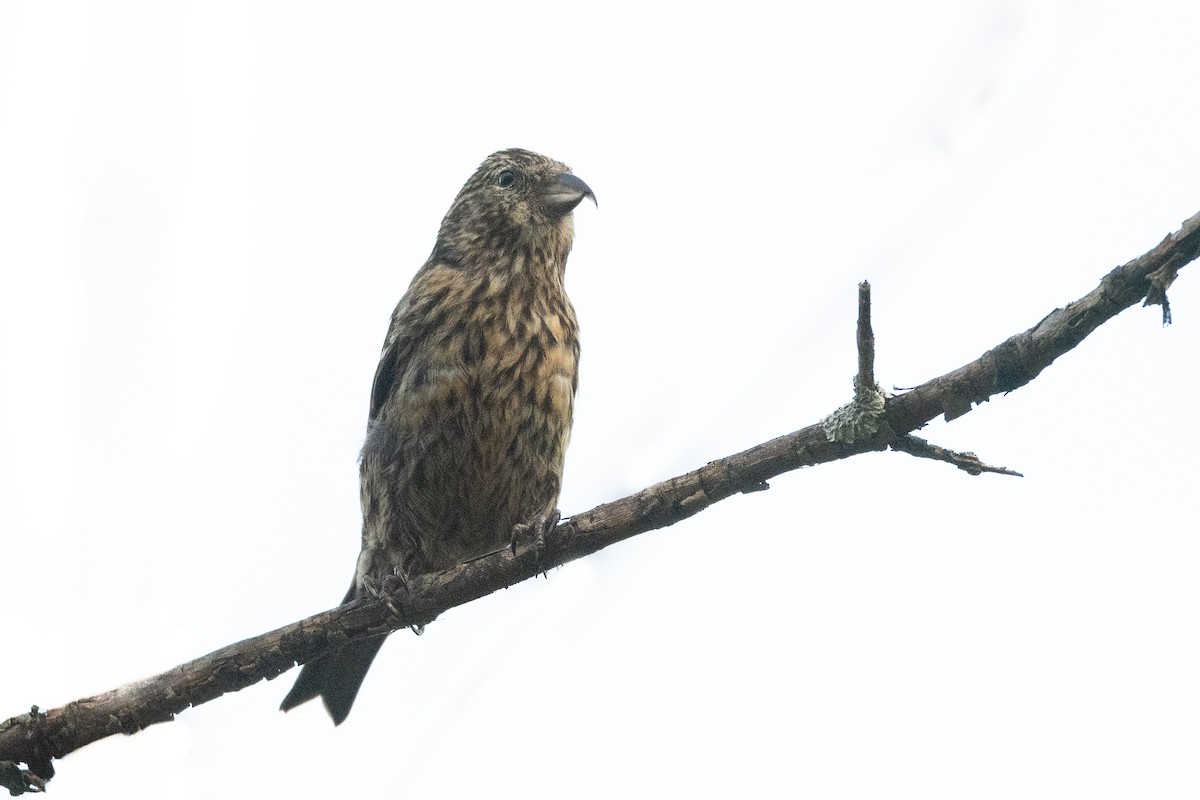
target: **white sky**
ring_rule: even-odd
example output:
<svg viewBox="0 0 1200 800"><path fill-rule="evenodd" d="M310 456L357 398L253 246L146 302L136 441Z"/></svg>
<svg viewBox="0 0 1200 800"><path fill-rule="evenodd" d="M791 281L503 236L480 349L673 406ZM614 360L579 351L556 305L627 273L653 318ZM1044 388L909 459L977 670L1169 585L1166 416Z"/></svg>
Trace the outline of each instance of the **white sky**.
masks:
<svg viewBox="0 0 1200 800"><path fill-rule="evenodd" d="M581 207L567 282L584 330L582 378L561 509L574 513L817 420L850 396L857 281L873 281L880 382L909 387L956 367L1090 289L1112 267L1146 251L1200 208L1197 3L1036 1L694 5L219 2L4 2L0 10L0 605L8 622L0 659L0 718L98 693L333 605L349 583L358 546L357 467L370 383L389 312L432 246L438 222L463 181L490 151L520 145L565 161L598 192L599 208ZM1130 309L1026 387L926 436L1028 475L972 478L947 466L884 453L776 478L770 492L743 497L442 617L421 639L401 633L384 648L346 725L334 730L318 704L278 714L293 673L184 713L177 722L91 746L58 763L56 799L173 797L857 798L1194 797L1200 792L1200 582L1195 405L1200 298L1190 266L1171 293L1176 325L1162 330L1157 309Z"/></svg>

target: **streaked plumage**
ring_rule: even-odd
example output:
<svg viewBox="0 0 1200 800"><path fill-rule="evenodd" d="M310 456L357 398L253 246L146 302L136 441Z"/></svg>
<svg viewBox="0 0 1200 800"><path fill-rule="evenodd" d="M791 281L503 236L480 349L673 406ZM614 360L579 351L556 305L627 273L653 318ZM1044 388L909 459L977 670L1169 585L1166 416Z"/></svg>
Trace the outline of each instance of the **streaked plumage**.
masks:
<svg viewBox="0 0 1200 800"><path fill-rule="evenodd" d="M552 514L557 504L578 376L579 341L575 314L563 286L565 264L573 242L573 208L593 192L562 163L516 148L490 155L463 187L443 221L434 250L393 312L371 394L368 432L361 456L362 549L353 583L343 602L365 595L367 580L380 580L397 570L406 577L441 570L507 545L515 526ZM351 644L305 666L282 706L285 711L320 694L336 724L344 720L384 636Z"/></svg>

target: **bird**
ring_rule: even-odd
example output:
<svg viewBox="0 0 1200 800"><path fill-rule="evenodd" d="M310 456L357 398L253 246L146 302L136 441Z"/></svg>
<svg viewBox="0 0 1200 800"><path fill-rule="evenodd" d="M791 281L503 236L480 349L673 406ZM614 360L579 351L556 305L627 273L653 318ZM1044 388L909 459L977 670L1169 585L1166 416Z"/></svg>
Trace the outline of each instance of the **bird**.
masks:
<svg viewBox="0 0 1200 800"><path fill-rule="evenodd" d="M366 438L359 457L362 545L353 581L342 603L379 594L377 587L393 575L403 580L447 569L509 545L517 529L545 531L556 522L564 459L571 431L580 352L577 318L564 287L565 266L574 240L573 210L587 197L596 203L594 191L564 164L528 150L506 149L489 155L461 188L441 223L434 248L393 311L372 386ZM319 696L336 726L346 719L368 670L385 638L385 634L351 642L304 665L280 709L286 711Z"/></svg>

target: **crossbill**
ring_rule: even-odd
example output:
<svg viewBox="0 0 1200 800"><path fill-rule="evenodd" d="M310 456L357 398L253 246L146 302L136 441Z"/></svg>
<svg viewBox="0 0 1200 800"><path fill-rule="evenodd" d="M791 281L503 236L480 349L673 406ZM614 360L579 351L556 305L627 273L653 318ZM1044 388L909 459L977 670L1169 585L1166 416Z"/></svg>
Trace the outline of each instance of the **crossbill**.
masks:
<svg viewBox="0 0 1200 800"><path fill-rule="evenodd" d="M461 189L441 224L435 247L393 312L372 387L367 435L360 457L362 548L346 602L372 594L390 576L410 577L440 571L507 546L517 526L542 525L555 518L578 378L579 343L576 316L564 288L564 271L574 236L573 209L594 192L563 164L526 150L510 149L489 156ZM335 725L344 721L385 635L352 642L305 665L281 707L285 711L320 695Z"/></svg>

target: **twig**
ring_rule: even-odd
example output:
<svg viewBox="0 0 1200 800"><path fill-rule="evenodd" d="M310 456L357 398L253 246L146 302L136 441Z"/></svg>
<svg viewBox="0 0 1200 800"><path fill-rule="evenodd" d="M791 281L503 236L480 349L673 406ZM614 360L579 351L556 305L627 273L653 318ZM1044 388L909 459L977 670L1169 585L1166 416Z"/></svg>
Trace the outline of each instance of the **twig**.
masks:
<svg viewBox="0 0 1200 800"><path fill-rule="evenodd" d="M979 475L985 473L991 473L1021 477L1025 477L1020 473L1001 467L995 467L985 464L973 452L956 452L930 443L924 439L911 434L899 438L890 444L891 449L917 457L931 459L949 463L972 475Z"/></svg>
<svg viewBox="0 0 1200 800"><path fill-rule="evenodd" d="M856 340L859 366L855 386L856 394L878 390L874 376L875 342L871 319L871 288L869 282L865 280L858 285L858 316Z"/></svg>
<svg viewBox="0 0 1200 800"><path fill-rule="evenodd" d="M869 283L865 280L859 284L858 316L856 338L858 357L858 370L855 377L853 400L830 414L821 423L830 442L850 443L875 437L880 433L885 407L886 397L874 379L874 336L871 323L871 296Z"/></svg>

